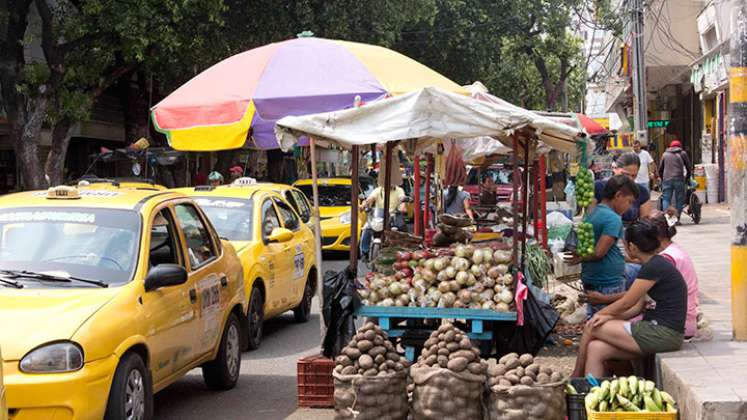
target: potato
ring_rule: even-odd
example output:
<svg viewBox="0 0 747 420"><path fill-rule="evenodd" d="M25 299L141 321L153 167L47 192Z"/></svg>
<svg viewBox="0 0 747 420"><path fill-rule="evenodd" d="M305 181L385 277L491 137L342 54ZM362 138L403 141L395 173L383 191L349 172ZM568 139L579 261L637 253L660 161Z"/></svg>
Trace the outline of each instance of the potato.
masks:
<svg viewBox="0 0 747 420"><path fill-rule="evenodd" d="M429 348L434 345L438 343L438 340L432 337L426 340L424 344L424 348Z"/></svg>
<svg viewBox="0 0 747 420"><path fill-rule="evenodd" d="M385 341L384 337L380 335L377 335L373 340L373 344L378 346L379 345L383 345Z"/></svg>
<svg viewBox="0 0 747 420"><path fill-rule="evenodd" d="M369 329L363 333L363 336L366 340L373 341L377 335L375 331Z"/></svg>
<svg viewBox="0 0 747 420"><path fill-rule="evenodd" d="M513 359L509 359L505 364L507 369L512 370L510 369L514 369L520 366L520 363L518 359L516 358L511 358Z"/></svg>
<svg viewBox="0 0 747 420"><path fill-rule="evenodd" d="M549 376L553 373L552 369L546 366L541 366L540 369L541 372L546 374Z"/></svg>
<svg viewBox="0 0 747 420"><path fill-rule="evenodd" d="M499 385L509 387L513 385L511 381L509 379L503 378L499 380Z"/></svg>
<svg viewBox="0 0 747 420"><path fill-rule="evenodd" d="M368 354L374 357L381 354L382 355L386 353L386 348L383 346L376 346L374 347L368 351Z"/></svg>
<svg viewBox="0 0 747 420"><path fill-rule="evenodd" d="M437 347L440 348L446 348L447 344L448 343L444 341L440 341L437 343Z"/></svg>
<svg viewBox="0 0 747 420"><path fill-rule="evenodd" d="M341 370L340 374L345 375L351 375L356 373L357 371L356 367L351 365L347 366L346 366Z"/></svg>
<svg viewBox="0 0 747 420"><path fill-rule="evenodd" d="M530 372L536 376L539 372L540 374L540 367L538 364L534 363L526 367L525 372Z"/></svg>
<svg viewBox="0 0 747 420"><path fill-rule="evenodd" d="M515 374L511 373L513 374L507 374L506 373L505 378L513 384L517 384L520 382L520 378Z"/></svg>
<svg viewBox="0 0 747 420"><path fill-rule="evenodd" d="M429 357L425 359L424 364L429 366L433 366L437 361L438 360L436 355L430 355Z"/></svg>
<svg viewBox="0 0 747 420"><path fill-rule="evenodd" d="M550 381L551 383L555 383L559 382L563 380L563 375L559 372L553 372L550 376Z"/></svg>
<svg viewBox="0 0 747 420"><path fill-rule="evenodd" d="M367 354L363 354L358 358L358 362L360 366L360 368L364 370L371 369L374 365L374 360L371 356Z"/></svg>
<svg viewBox="0 0 747 420"><path fill-rule="evenodd" d="M341 373L344 366L343 366L339 364L335 366L334 371L335 372L339 374Z"/></svg>
<svg viewBox="0 0 747 420"><path fill-rule="evenodd" d="M530 365L533 363L534 359L532 355L527 353L520 356L519 359L521 365L525 367Z"/></svg>
<svg viewBox="0 0 747 420"><path fill-rule="evenodd" d="M384 340L384 345L388 352L389 351L394 351L395 349L395 348L392 342L388 340Z"/></svg>
<svg viewBox="0 0 747 420"><path fill-rule="evenodd" d="M520 379L520 383L524 385L530 386L534 385L534 381L531 377L527 376L525 376Z"/></svg>
<svg viewBox="0 0 747 420"><path fill-rule="evenodd" d="M545 373L541 373L537 375L536 380L538 384L547 384L550 380L550 376Z"/></svg>
<svg viewBox="0 0 747 420"><path fill-rule="evenodd" d="M459 350L450 354L449 357L451 359L458 357L462 357L466 359L467 359L468 362L473 362L471 361L475 360L475 356L473 352L466 350Z"/></svg>
<svg viewBox="0 0 747 420"><path fill-rule="evenodd" d="M364 376L376 376L378 372L376 369L373 368L365 370L362 374Z"/></svg>
<svg viewBox="0 0 747 420"><path fill-rule="evenodd" d="M500 376L506 373L507 370L505 365L501 364L497 364L488 367L488 374L491 376Z"/></svg>
<svg viewBox="0 0 747 420"><path fill-rule="evenodd" d="M446 344L446 348L451 352L457 351L459 348L459 343L453 342L449 342Z"/></svg>
<svg viewBox="0 0 747 420"><path fill-rule="evenodd" d="M401 356L395 352L391 352L391 351L386 353L386 357L388 360L396 362L399 361L399 357Z"/></svg>
<svg viewBox="0 0 747 420"><path fill-rule="evenodd" d="M379 354L374 357L374 363L378 365L379 365L383 364L386 360L385 356L383 354Z"/></svg>
<svg viewBox="0 0 747 420"><path fill-rule="evenodd" d="M454 340L456 333L454 330L450 330L444 333L444 337L443 339L450 342Z"/></svg>
<svg viewBox="0 0 747 420"><path fill-rule="evenodd" d="M471 342L468 337L464 337L459 341L459 345L461 349L468 350L472 348Z"/></svg>
<svg viewBox="0 0 747 420"><path fill-rule="evenodd" d="M507 365L507 362L511 359L518 359L519 355L516 353L510 353L506 355L505 355L499 359L499 363L502 364Z"/></svg>
<svg viewBox="0 0 747 420"><path fill-rule="evenodd" d="M457 358L450 359L447 363L447 368L455 372L460 372L464 370L467 366L468 362L468 360L462 357L455 357Z"/></svg>
<svg viewBox="0 0 747 420"><path fill-rule="evenodd" d="M448 364L449 360L447 356L439 355L437 358L438 365L443 368L446 368Z"/></svg>
<svg viewBox="0 0 747 420"><path fill-rule="evenodd" d="M357 333L353 336L353 340L358 341L365 339L364 336L363 332L362 331Z"/></svg>
<svg viewBox="0 0 747 420"><path fill-rule="evenodd" d="M448 322L445 322L441 324L437 330L437 332L442 333L443 333L451 329L453 326L452 324Z"/></svg>
<svg viewBox="0 0 747 420"><path fill-rule="evenodd" d="M450 351L446 348L442 348L437 351L437 355L441 355L449 357L448 356L450 355Z"/></svg>
<svg viewBox="0 0 747 420"><path fill-rule="evenodd" d="M362 340L358 342L357 348L363 353L365 353L369 351L374 346L372 341L368 340Z"/></svg>
<svg viewBox="0 0 747 420"><path fill-rule="evenodd" d="M343 348L343 353L347 356L352 360L358 359L360 357L361 353L357 348L352 347L348 347L344 349Z"/></svg>
<svg viewBox="0 0 747 420"><path fill-rule="evenodd" d="M467 369L472 373L475 374L480 375L485 373L485 367L480 363L476 362L472 362L467 365Z"/></svg>
<svg viewBox="0 0 747 420"><path fill-rule="evenodd" d="M515 374L519 377L521 378L522 377L525 375L525 371L523 367L520 366L515 369Z"/></svg>

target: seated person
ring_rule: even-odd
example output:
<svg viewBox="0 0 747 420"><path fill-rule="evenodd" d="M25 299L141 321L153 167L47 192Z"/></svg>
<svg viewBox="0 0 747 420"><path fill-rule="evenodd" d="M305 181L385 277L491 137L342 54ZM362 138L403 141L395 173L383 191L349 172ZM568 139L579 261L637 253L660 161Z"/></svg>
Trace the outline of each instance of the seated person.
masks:
<svg viewBox="0 0 747 420"><path fill-rule="evenodd" d="M697 334L697 317L699 305L698 290L699 290L697 274L695 270L693 261L684 249L671 239L678 233L674 224L676 220L676 209L671 209L666 213L656 210L647 220L657 227L660 246L656 253L664 257L680 271L687 285L687 311L685 327L685 338L691 338ZM589 302L595 304L609 304L621 298L624 294L603 295L595 292L591 292L586 295ZM626 268L626 291L632 285L640 270L640 265L628 264Z"/></svg>
<svg viewBox="0 0 747 420"><path fill-rule="evenodd" d="M587 323L582 337L574 370L572 375L577 377L584 376L589 373L597 377L607 376L604 362L611 360L630 360L639 358L643 355L680 350L684 337L687 303L687 286L680 272L664 257L656 254L660 246L658 227L647 221L632 223L625 232L626 249L630 256L636 258L642 262L641 270L628 291L618 300L601 310ZM655 303L655 308L644 310L644 299L647 294ZM643 312L643 320L633 322L628 321Z"/></svg>
<svg viewBox="0 0 747 420"><path fill-rule="evenodd" d="M480 204L485 205L495 205L497 202L496 196L497 186L492 177L490 176L484 176L483 182L480 186Z"/></svg>

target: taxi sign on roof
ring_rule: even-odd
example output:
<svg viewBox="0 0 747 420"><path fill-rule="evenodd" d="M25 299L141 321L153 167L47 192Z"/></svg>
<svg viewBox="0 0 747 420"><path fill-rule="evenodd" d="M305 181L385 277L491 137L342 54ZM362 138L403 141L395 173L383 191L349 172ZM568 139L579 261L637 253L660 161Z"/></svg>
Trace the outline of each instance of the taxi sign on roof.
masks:
<svg viewBox="0 0 747 420"><path fill-rule="evenodd" d="M64 186L50 187L46 193L48 199L79 199L80 197L79 191L74 187L68 186Z"/></svg>

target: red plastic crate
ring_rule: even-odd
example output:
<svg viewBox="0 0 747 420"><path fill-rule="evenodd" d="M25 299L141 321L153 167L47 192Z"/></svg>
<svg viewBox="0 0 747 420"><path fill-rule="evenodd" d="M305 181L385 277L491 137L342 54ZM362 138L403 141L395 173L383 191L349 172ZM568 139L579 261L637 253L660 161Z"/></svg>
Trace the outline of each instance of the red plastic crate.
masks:
<svg viewBox="0 0 747 420"><path fill-rule="evenodd" d="M334 407L334 384L332 373L334 366L334 361L318 354L298 359L297 368L298 407Z"/></svg>

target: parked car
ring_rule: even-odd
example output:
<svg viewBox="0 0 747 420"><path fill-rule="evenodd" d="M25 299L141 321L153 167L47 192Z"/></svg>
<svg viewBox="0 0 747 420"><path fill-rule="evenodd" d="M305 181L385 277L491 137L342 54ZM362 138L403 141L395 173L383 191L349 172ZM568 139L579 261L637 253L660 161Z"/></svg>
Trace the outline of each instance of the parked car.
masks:
<svg viewBox="0 0 747 420"><path fill-rule="evenodd" d="M232 244L221 240L194 200L175 192L120 187L89 189L64 186L47 190L0 196L0 346L4 352L3 375L7 392L7 404L13 420L40 419L151 419L154 394L171 384L195 367L202 367L203 378L210 389L223 390L233 388L239 379L246 307L241 266Z"/></svg>
<svg viewBox="0 0 747 420"><path fill-rule="evenodd" d="M286 198L279 191L289 192L291 197L301 202L293 187L276 184L253 184L238 182L234 184L215 187L201 186L176 190L190 196L201 206L221 237L230 241L236 249L242 266L245 282L245 292L249 299L247 322L249 349L255 349L260 346L263 335L263 324L265 320L291 310L297 322L307 322L311 312L311 302L316 290L316 276L317 264L315 254L313 233Z"/></svg>

